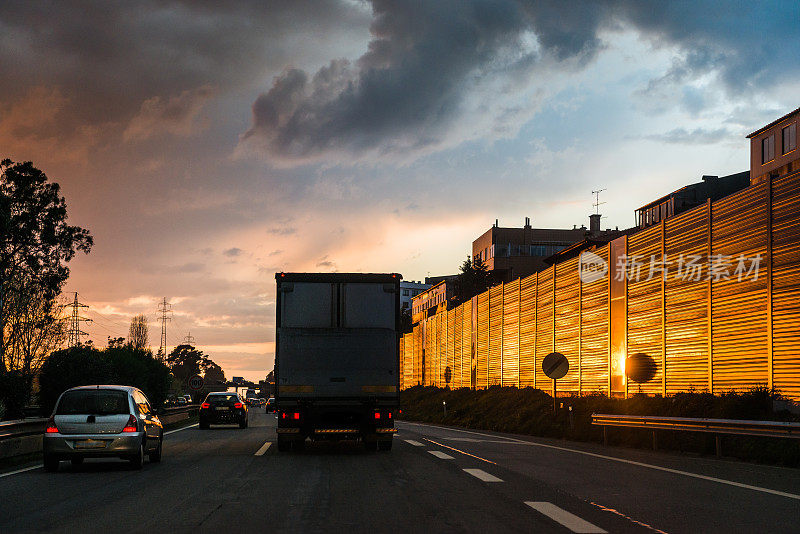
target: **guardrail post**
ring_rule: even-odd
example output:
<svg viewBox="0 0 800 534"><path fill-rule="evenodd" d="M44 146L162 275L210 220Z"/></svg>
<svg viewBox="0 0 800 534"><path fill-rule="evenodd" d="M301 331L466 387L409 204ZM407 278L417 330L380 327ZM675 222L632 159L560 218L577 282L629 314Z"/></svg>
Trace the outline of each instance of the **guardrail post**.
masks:
<svg viewBox="0 0 800 534"><path fill-rule="evenodd" d="M652 430L652 438L653 450L656 451L657 449L657 432L654 428L654 430Z"/></svg>
<svg viewBox="0 0 800 534"><path fill-rule="evenodd" d="M721 436L718 434L715 435L716 455L718 458L722 457L722 447Z"/></svg>
<svg viewBox="0 0 800 534"><path fill-rule="evenodd" d="M608 446L608 439L607 430L607 426L603 426L603 442L604 446Z"/></svg>

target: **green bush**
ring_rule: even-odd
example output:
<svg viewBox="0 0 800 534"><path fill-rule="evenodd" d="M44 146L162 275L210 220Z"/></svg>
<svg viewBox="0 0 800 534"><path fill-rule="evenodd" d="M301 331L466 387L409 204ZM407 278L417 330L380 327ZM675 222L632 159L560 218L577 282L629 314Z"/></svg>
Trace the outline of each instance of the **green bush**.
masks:
<svg viewBox="0 0 800 534"><path fill-rule="evenodd" d="M603 442L603 428L591 424L591 413L707 418L766 420L800 420L798 416L787 411L773 411L773 401L778 397L765 388L756 388L746 392L732 392L714 396L708 393L682 393L670 397L635 395L626 399L610 398L600 394L558 399L559 409L554 413L552 396L538 389L494 386L484 390L456 389L417 386L400 392L401 417L408 420L519 434L584 441ZM800 466L800 445L794 440L739 436L723 436L723 451L726 456L769 463ZM705 454L715 454L714 435L701 433L658 431L658 447L663 449ZM646 430L608 427L609 444L645 448L652 447L652 433ZM445 416L442 402L446 402L447 412Z"/></svg>
<svg viewBox="0 0 800 534"><path fill-rule="evenodd" d="M42 366L39 379L39 397L44 413L50 413L61 393L67 389L83 385L106 384L133 386L142 390L154 406L160 406L166 396L171 380L170 369L147 351L137 350L127 346L100 350L87 346L81 346L54 352Z"/></svg>

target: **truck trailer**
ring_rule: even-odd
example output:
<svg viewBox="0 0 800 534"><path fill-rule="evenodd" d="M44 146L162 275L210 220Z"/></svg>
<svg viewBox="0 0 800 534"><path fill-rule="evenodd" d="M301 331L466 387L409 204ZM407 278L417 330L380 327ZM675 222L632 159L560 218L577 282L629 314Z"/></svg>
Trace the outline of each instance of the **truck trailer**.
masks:
<svg viewBox="0 0 800 534"><path fill-rule="evenodd" d="M397 412L399 389L399 365L398 350L400 326L399 304L401 274L324 273L277 273L276 334L275 365L278 451L301 450L307 440L360 440L368 450L391 450L394 431L394 418Z"/></svg>

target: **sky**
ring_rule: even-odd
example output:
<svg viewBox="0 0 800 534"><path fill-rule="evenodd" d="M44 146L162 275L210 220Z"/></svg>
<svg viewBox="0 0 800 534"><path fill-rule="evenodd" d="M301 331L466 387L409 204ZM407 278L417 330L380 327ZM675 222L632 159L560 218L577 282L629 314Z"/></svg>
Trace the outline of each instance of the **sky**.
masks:
<svg viewBox="0 0 800 534"><path fill-rule="evenodd" d="M534 227L567 228L588 223L595 190L601 189L603 228L632 227L635 208L708 174L721 176L749 169L748 133L800 106L800 2L695 1L345 0L62 2L4 1L0 6L0 158L32 162L63 188L71 223L89 229L96 240L91 254L74 258L64 292L77 292L93 322L83 326L96 345L104 346L108 337L126 336L132 316L142 313L149 318L151 346L159 347L158 303L164 298L173 305L166 338L170 349L191 333L196 345L224 368L226 375L262 380L274 363L276 271L400 272L407 281L456 272L475 239L498 219L501 226L522 226L526 215Z"/></svg>

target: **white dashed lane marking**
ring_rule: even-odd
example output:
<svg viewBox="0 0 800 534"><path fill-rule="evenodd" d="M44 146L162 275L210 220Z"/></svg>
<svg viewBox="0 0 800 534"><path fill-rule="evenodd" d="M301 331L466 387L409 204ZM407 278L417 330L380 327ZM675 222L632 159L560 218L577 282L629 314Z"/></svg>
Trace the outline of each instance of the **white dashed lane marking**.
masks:
<svg viewBox="0 0 800 534"><path fill-rule="evenodd" d="M592 534L605 534L607 531L590 523L575 515L549 502L537 502L527 501L524 503L537 511L562 525L575 533Z"/></svg>
<svg viewBox="0 0 800 534"><path fill-rule="evenodd" d="M504 482L499 478L494 476L480 469L473 469L462 469L466 472L485 482Z"/></svg>
<svg viewBox="0 0 800 534"><path fill-rule="evenodd" d="M429 453L436 457L441 459L450 460L454 459L454 457L440 451L432 450L429 451Z"/></svg>
<svg viewBox="0 0 800 534"><path fill-rule="evenodd" d="M271 445L271 442L268 441L264 443L254 455L256 456L260 456L264 455Z"/></svg>
<svg viewBox="0 0 800 534"><path fill-rule="evenodd" d="M408 440L404 440L411 445L419 447L425 446L423 444L417 441L413 440Z"/></svg>

